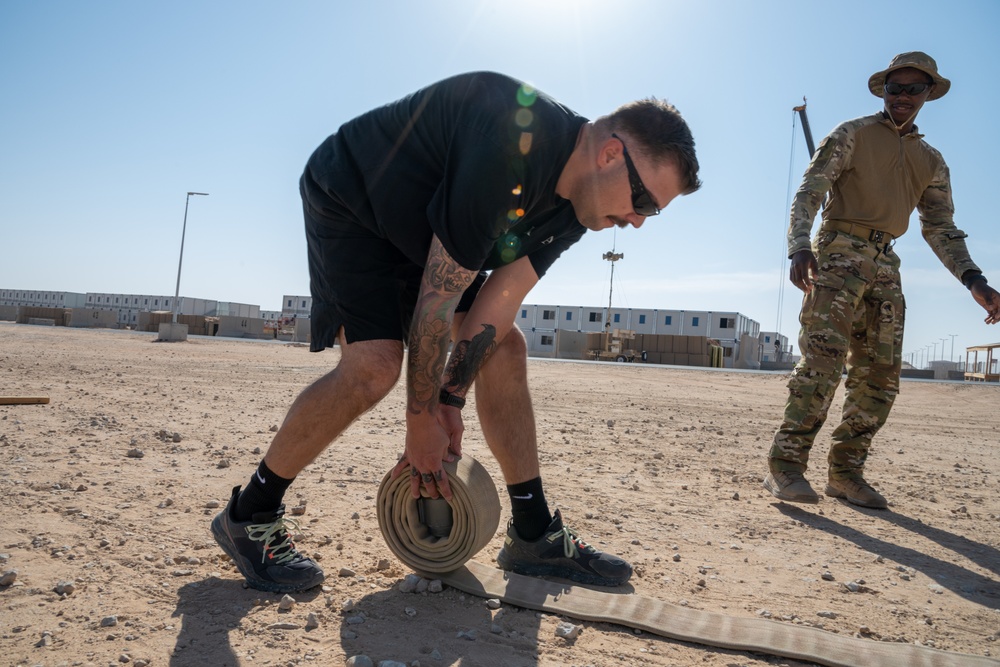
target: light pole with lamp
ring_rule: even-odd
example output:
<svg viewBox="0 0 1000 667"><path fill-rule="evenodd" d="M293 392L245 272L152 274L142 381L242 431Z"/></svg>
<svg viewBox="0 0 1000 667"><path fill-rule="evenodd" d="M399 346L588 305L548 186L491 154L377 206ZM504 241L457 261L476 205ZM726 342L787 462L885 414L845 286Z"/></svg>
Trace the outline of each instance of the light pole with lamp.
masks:
<svg viewBox="0 0 1000 667"><path fill-rule="evenodd" d="M172 321L175 325L177 322L179 307L179 289L183 256L184 243L186 232L186 222L190 197L193 195L208 196L208 193L196 192L187 192L185 207L184 218L181 243L176 286Z"/></svg>
<svg viewBox="0 0 1000 667"><path fill-rule="evenodd" d="M951 342L951 360L955 362L954 353L954 340L957 335L958 334L950 334Z"/></svg>

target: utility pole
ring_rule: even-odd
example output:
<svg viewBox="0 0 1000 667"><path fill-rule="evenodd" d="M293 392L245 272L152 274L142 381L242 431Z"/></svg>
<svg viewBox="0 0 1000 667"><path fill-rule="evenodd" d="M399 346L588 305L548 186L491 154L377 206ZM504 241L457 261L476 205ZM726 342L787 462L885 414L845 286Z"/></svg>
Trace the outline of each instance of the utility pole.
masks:
<svg viewBox="0 0 1000 667"><path fill-rule="evenodd" d="M958 334L950 334L951 340L951 360L955 362L954 351L954 340L957 335Z"/></svg>
<svg viewBox="0 0 1000 667"><path fill-rule="evenodd" d="M613 248L613 250L604 254L601 259L611 261L611 275L609 291L609 300L605 323L606 333L611 334L611 316L613 285L613 279L615 262L623 258L625 254L621 253L615 253Z"/></svg>

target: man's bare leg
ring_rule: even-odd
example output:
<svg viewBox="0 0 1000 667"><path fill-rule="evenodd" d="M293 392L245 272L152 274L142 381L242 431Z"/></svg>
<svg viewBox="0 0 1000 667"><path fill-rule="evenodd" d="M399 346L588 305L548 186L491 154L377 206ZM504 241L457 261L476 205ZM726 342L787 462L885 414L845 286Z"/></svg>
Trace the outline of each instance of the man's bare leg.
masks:
<svg viewBox="0 0 1000 667"><path fill-rule="evenodd" d="M402 342L389 340L360 341L341 346L341 359L336 368L307 387L294 401L264 458L265 463L275 474L288 479L294 478L348 427L356 419L380 401L395 385L399 378L403 356Z"/></svg>
<svg viewBox="0 0 1000 667"><path fill-rule="evenodd" d="M527 352L524 337L517 327L513 327L502 340L492 355L482 367L475 382L475 395L478 415L486 441L502 469L507 486L529 481L540 476L538 459L536 425L527 382Z"/></svg>

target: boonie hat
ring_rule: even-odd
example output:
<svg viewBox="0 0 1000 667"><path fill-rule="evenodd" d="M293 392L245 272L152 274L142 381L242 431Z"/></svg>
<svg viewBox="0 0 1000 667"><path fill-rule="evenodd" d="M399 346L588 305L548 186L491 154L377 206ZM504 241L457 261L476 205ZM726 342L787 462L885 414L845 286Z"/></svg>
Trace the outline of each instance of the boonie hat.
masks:
<svg viewBox="0 0 1000 667"><path fill-rule="evenodd" d="M928 101L941 98L950 90L951 81L938 74L937 65L934 59L925 53L916 51L896 55L890 63L889 67L872 75L869 79L868 84L870 92L877 97L883 98L883 88L887 75L893 71L905 68L913 68L921 71L931 77L935 85L928 96Z"/></svg>

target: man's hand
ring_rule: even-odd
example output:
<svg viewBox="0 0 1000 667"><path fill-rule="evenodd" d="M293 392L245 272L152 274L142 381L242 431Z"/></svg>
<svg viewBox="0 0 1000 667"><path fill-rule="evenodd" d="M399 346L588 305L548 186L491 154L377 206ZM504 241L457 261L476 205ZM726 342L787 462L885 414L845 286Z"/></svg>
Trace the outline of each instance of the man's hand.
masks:
<svg viewBox="0 0 1000 667"><path fill-rule="evenodd" d="M458 438L441 423L443 417L439 415L420 415L407 417L406 450L390 474L394 480L409 467L411 494L414 499L421 497L421 486L425 489L429 497L434 498L442 496L449 501L452 497L449 480L442 466L443 461L453 462L456 455L460 455L460 432ZM436 412L459 412L458 409L442 407ZM461 430L461 416L457 419Z"/></svg>
<svg viewBox="0 0 1000 667"><path fill-rule="evenodd" d="M813 283L813 277L818 271L818 266L816 258L812 251L808 249L798 250L792 257L789 277L791 282L802 291L807 293L811 291Z"/></svg>
<svg viewBox="0 0 1000 667"><path fill-rule="evenodd" d="M984 321L988 324L995 324L1000 322L1000 293L995 289L991 287L983 280L978 280L972 284L972 295L976 301L980 305L986 310L988 314Z"/></svg>

